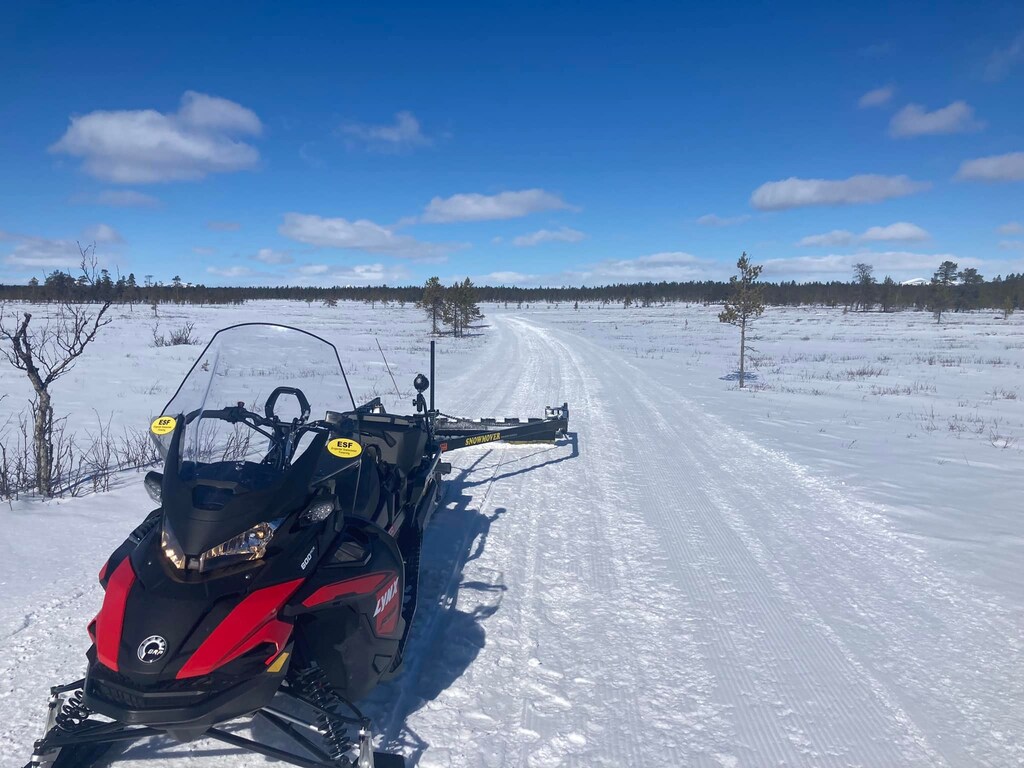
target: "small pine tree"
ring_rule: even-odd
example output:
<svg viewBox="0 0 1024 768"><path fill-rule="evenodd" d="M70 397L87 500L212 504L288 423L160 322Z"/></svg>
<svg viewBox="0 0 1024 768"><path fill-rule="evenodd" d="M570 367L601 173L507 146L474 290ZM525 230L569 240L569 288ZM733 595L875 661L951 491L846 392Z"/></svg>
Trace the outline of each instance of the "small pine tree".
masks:
<svg viewBox="0 0 1024 768"><path fill-rule="evenodd" d="M444 300L441 312L442 321L447 325L451 325L453 337L464 337L465 330L473 321L483 316L477 304L475 287L468 277L461 283L455 283L444 292Z"/></svg>
<svg viewBox="0 0 1024 768"><path fill-rule="evenodd" d="M1015 308L1014 303L1014 299L1012 295L1007 294L1004 301L1002 309L1003 309L1003 319L1006 320L1013 314Z"/></svg>
<svg viewBox="0 0 1024 768"><path fill-rule="evenodd" d="M882 282L879 297L882 311L885 313L891 312L896 299L896 293L897 287L895 282L888 274Z"/></svg>
<svg viewBox="0 0 1024 768"><path fill-rule="evenodd" d="M929 307L936 317L936 323L941 322L941 316L943 311L949 308L952 301L952 287L956 281L958 269L957 263L947 260L942 263L931 279L931 291L929 303Z"/></svg>
<svg viewBox="0 0 1024 768"><path fill-rule="evenodd" d="M459 309L462 329L470 326L475 321L483 317L483 314L478 305L476 293L476 288L468 276L459 287Z"/></svg>
<svg viewBox="0 0 1024 768"><path fill-rule="evenodd" d="M739 387L743 389L745 377L745 361L747 328L748 324L761 315L765 311L761 286L756 282L762 271L763 266L751 264L745 251L736 264L739 274L730 277L730 297L718 317L720 322L731 324L740 328Z"/></svg>
<svg viewBox="0 0 1024 768"><path fill-rule="evenodd" d="M976 268L965 268L958 273L959 286L957 288L954 310L958 312L967 311L978 308L980 304L980 287L984 280L983 276L979 274Z"/></svg>
<svg viewBox="0 0 1024 768"><path fill-rule="evenodd" d="M426 311L431 319L433 336L438 334L438 320L442 318L442 313L445 303L445 288L441 283L439 277L431 276L424 285L423 295L417 305Z"/></svg>

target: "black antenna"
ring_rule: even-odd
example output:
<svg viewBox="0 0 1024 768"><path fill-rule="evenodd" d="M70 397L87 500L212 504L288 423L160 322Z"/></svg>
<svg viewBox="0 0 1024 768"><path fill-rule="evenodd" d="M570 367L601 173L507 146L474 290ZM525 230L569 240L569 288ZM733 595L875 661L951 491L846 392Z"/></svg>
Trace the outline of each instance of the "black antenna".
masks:
<svg viewBox="0 0 1024 768"><path fill-rule="evenodd" d="M378 339L375 337L376 342L379 350L385 363L385 365L390 376L396 391L396 395L401 399L401 394L398 387L389 365L384 354Z"/></svg>
<svg viewBox="0 0 1024 768"><path fill-rule="evenodd" d="M436 387L435 368L435 341L431 339L430 346L430 409L429 407L430 412L434 412L435 408L435 391Z"/></svg>

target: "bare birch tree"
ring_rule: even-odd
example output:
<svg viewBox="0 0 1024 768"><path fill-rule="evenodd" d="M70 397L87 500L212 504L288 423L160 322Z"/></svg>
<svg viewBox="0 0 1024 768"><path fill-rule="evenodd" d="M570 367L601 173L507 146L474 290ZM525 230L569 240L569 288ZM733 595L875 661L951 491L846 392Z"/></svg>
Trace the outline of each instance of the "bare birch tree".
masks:
<svg viewBox="0 0 1024 768"><path fill-rule="evenodd" d="M52 496L54 459L53 440L54 415L50 387L57 380L72 370L77 360L96 337L98 330L112 321L105 315L111 304L109 297L94 311L84 305L61 303L54 314L33 327L31 312L23 312L20 321L15 313L10 319L0 309L0 353L15 368L25 373L33 388L33 444L37 492L44 496ZM97 263L94 245L83 248L79 244L82 276L87 281L95 281Z"/></svg>

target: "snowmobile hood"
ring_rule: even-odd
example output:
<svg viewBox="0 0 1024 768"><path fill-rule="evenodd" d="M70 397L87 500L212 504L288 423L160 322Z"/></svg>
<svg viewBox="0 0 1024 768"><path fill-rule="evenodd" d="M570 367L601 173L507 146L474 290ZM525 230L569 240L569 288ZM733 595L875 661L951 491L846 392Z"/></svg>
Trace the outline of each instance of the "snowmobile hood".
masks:
<svg viewBox="0 0 1024 768"><path fill-rule="evenodd" d="M133 552L111 568L103 604L94 626L96 659L109 670L145 683L202 677L214 673L225 675L261 672L265 664L285 648L293 626L277 616L306 579L295 558L284 557L272 563L257 563L247 568L181 578L166 562L160 550L160 528L154 528ZM308 550L311 536L307 533L293 538L288 549Z"/></svg>
<svg viewBox="0 0 1024 768"><path fill-rule="evenodd" d="M294 463L282 471L247 461L207 463L179 462L179 449L182 424L178 425L166 459L162 483L162 503L166 525L172 530L185 555L196 557L254 526L283 518L305 505L311 494L311 483L321 465L332 461L332 456L323 449L327 439L326 435L316 435L307 449Z"/></svg>

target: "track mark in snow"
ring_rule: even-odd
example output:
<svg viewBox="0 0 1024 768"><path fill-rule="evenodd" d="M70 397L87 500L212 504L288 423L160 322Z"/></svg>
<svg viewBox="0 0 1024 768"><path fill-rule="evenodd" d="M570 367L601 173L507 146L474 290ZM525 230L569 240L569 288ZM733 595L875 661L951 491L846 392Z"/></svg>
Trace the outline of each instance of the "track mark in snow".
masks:
<svg viewBox="0 0 1024 768"><path fill-rule="evenodd" d="M548 340L580 369L603 371L604 412L612 414L619 434L638 441L621 465L623 476L653 478L634 497L670 566L670 579L689 595L693 635L704 652L713 678L703 700L726 718L718 723L720 751L688 751L693 765L726 756L746 765L791 762L810 765L997 765L1024 760L1023 748L996 735L1023 729L1020 617L1003 609L999 600L949 578L916 547L894 534L871 505L829 487L781 454L764 449L626 361L583 338L538 327L522 318L509 318L522 331ZM668 727L673 718L665 718L655 727Z"/></svg>

